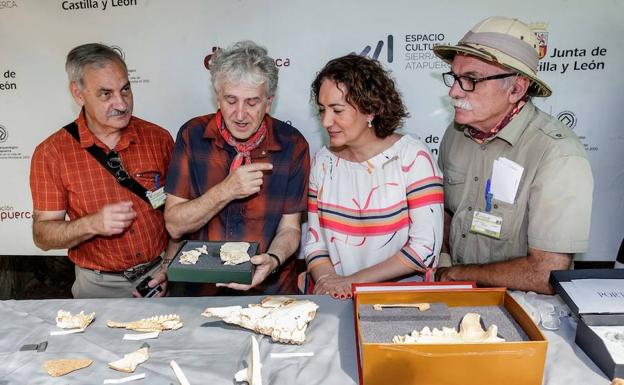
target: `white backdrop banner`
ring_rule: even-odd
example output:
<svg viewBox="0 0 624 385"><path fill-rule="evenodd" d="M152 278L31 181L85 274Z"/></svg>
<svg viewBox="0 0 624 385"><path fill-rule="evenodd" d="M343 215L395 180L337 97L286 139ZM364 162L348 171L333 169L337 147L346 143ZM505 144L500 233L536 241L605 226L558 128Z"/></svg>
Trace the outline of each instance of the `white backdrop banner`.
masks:
<svg viewBox="0 0 624 385"><path fill-rule="evenodd" d="M574 129L586 147L594 171L595 186L590 247L583 260L614 260L624 233L624 129L617 115L624 104L623 46L624 26L624 2L617 0L588 1L582 0L526 0L521 2L444 0L430 1L394 0L382 2L375 0L312 1L296 0L181 1L159 0L1 0L0 5L0 182L0 255L24 255L45 254L34 246L31 235L32 209L28 179L30 160L35 145L76 117L79 111L71 98L64 69L65 56L72 47L89 42L99 42L116 47L127 62L135 98L135 115L167 128L175 138L178 128L189 118L216 110L206 64L214 49L248 38L266 47L280 69L279 89L271 114L294 125L306 136L314 153L327 140L309 96L310 82L327 60L353 52L374 57L393 73L411 115L402 131L421 137L436 155L442 134L453 114L441 76L449 67L432 54L431 49L435 44L456 43L470 27L489 15L514 16L528 23L541 23L546 53L540 64L540 75L553 89L552 97L536 100L536 104Z"/></svg>

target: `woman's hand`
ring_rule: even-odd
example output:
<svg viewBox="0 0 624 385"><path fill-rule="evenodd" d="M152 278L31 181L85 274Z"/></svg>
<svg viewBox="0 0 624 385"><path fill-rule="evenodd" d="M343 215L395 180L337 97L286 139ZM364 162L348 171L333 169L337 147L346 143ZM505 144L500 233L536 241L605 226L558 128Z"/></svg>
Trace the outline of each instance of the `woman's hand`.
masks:
<svg viewBox="0 0 624 385"><path fill-rule="evenodd" d="M349 276L342 276L338 275L334 272L325 274L318 278L315 283L313 294L330 295L335 298L343 300L352 298L351 283L352 285L353 279Z"/></svg>

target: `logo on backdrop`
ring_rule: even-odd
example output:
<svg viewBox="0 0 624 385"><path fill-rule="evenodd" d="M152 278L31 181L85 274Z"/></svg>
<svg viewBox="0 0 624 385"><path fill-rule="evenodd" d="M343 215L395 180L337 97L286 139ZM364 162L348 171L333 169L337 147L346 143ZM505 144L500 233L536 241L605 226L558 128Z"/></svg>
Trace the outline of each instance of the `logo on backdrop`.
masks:
<svg viewBox="0 0 624 385"><path fill-rule="evenodd" d="M405 43L404 48L405 70L433 70L438 71L447 69L450 66L433 54L432 48L441 44L445 44L445 34L440 32L425 32L423 33L406 34L404 41Z"/></svg>
<svg viewBox="0 0 624 385"><path fill-rule="evenodd" d="M540 22L536 23L532 23L528 25L533 31L538 41L539 47L539 60L545 57L547 52L548 38L548 32L547 30L548 24L544 22Z"/></svg>
<svg viewBox="0 0 624 385"><path fill-rule="evenodd" d="M79 1L61 1L61 9L69 11L91 9L99 9L105 11L112 8L124 7L137 6L137 0L81 0Z"/></svg>
<svg viewBox="0 0 624 385"><path fill-rule="evenodd" d="M8 138L8 132L6 128L4 126L0 125L0 143L5 143Z"/></svg>
<svg viewBox="0 0 624 385"><path fill-rule="evenodd" d="M16 1L8 0L10 1L0 1L0 10L8 9L17 7L17 5Z"/></svg>
<svg viewBox="0 0 624 385"><path fill-rule="evenodd" d="M31 220L32 216L30 211L14 210L16 209L12 206L4 204L0 206L0 222L16 221L21 220Z"/></svg>
<svg viewBox="0 0 624 385"><path fill-rule="evenodd" d="M529 25L536 35L539 45L539 58L545 60L540 60L539 64L538 71L543 72L556 72L561 74L565 74L577 71L600 71L605 69L608 49L600 46L572 47L552 47L552 52L547 57L548 49L548 39L549 35L547 29L548 24L545 22L533 23Z"/></svg>
<svg viewBox="0 0 624 385"><path fill-rule="evenodd" d="M381 60L380 55L384 45L384 40L379 40L374 50L371 55L372 46L366 45L363 50L359 53L355 52L350 53L362 56L369 57L375 60ZM387 35L386 42L386 60L388 63L392 63L394 59L394 35Z"/></svg>
<svg viewBox="0 0 624 385"><path fill-rule="evenodd" d="M557 115L557 119L571 129L574 129L577 123L577 118L575 114L571 111L562 111Z"/></svg>
<svg viewBox="0 0 624 385"><path fill-rule="evenodd" d="M150 82L150 79L140 75L135 68L130 68L130 66L126 60L126 54L122 47L118 45L110 45L109 47L115 51L126 63L126 65L128 68L128 74L129 80L131 84L145 84Z"/></svg>
<svg viewBox="0 0 624 385"><path fill-rule="evenodd" d="M7 143L9 138L9 130L4 125L0 125L0 160L9 159L30 159L30 155L22 154L18 146Z"/></svg>
<svg viewBox="0 0 624 385"><path fill-rule="evenodd" d="M289 67L291 64L291 58L289 57L278 57L273 59L276 66L279 68ZM217 51L221 50L221 47L217 46L213 46L210 54L206 55L204 58L203 63L204 67L208 70L210 70L210 62L212 58Z"/></svg>

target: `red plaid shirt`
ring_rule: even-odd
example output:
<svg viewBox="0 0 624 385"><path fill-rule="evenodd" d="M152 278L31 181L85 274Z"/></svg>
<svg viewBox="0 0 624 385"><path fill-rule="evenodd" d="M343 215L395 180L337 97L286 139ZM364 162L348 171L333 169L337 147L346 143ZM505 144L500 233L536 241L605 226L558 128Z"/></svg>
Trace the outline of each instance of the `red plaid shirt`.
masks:
<svg viewBox="0 0 624 385"><path fill-rule="evenodd" d="M68 255L71 260L80 267L105 271L122 271L132 266L152 260L164 250L168 241L162 211L156 210L119 183L86 149L94 143L108 154L109 148L93 135L86 124L83 112L76 120L79 129L80 144L64 129L59 130L36 147L31 164L30 182L34 211L66 211L71 221L99 211L104 205L131 200L138 217L122 234L107 237L97 236L70 249ZM154 190L155 175L159 176L160 185L165 184L165 177L173 146L171 135L165 129L133 116L124 131L114 150L118 152L124 167L132 177L149 190Z"/></svg>
<svg viewBox="0 0 624 385"><path fill-rule="evenodd" d="M236 240L255 241L259 243L259 253L265 253L276 233L277 227L283 215L307 211L307 191L310 159L308 143L298 130L287 124L271 117L267 114L264 121L267 125L267 135L264 141L250 153L252 162L265 162L274 164L272 171L265 174L262 188L259 193L244 199L232 201L217 214L203 227L196 232L187 236L190 240ZM235 149L227 143L219 133L214 114L194 118L185 124L179 131L165 189L168 194L190 200L197 198L226 178L232 161L236 154ZM260 291L267 294L278 293L294 293L296 289L296 280L294 268L294 258L290 258L281 271L279 278L269 277ZM212 294L211 290L205 289L200 294Z"/></svg>

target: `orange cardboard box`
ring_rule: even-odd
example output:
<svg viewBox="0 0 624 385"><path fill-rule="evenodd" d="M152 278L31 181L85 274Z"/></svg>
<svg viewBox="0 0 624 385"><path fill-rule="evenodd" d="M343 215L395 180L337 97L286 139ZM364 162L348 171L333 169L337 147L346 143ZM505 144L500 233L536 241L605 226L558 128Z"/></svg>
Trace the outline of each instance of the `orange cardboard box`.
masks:
<svg viewBox="0 0 624 385"><path fill-rule="evenodd" d="M354 285L354 293L355 321L360 384L367 385L516 385L541 385L545 363L547 347L547 340L526 312L503 288L481 289L469 289L400 291L396 286L390 291L379 292L371 291L358 291L358 287L367 285ZM529 341L494 343L450 344L419 344L363 343L363 336L360 326L358 310L361 304L406 303L418 303L421 302L444 302L450 307L465 306L504 306L528 337Z"/></svg>

